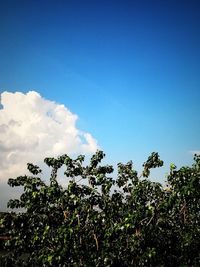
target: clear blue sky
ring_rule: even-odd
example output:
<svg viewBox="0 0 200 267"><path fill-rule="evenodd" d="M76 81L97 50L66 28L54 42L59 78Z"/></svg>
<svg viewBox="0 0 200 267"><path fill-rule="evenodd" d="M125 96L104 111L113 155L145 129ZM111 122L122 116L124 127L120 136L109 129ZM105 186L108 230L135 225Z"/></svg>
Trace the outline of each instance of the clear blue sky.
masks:
<svg viewBox="0 0 200 267"><path fill-rule="evenodd" d="M96 139L111 161L125 161L130 159L142 163L151 151L158 151L167 164L172 161L178 164L184 164L192 160L191 150L200 150L200 23L200 1L196 0L172 0L105 1L69 0L62 1L56 0L41 1L33 0L19 1L4 0L0 2L0 90L27 92L34 89L47 99L62 103L79 116L78 127L91 133Z"/></svg>

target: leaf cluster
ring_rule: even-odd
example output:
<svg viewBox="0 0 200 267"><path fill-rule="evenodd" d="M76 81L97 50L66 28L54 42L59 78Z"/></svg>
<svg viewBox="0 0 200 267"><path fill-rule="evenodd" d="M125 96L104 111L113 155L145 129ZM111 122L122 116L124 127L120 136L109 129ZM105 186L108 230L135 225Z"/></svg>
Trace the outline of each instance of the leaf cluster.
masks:
<svg viewBox="0 0 200 267"><path fill-rule="evenodd" d="M21 176L7 181L11 187L22 186L24 191L19 199L10 200L8 204L9 208L21 208L25 211L12 216L7 220L10 239L5 242L5 248L9 253L1 258L2 266L87 266L125 266L200 266L200 260L200 208L200 157L195 155L193 167L183 167L178 169L172 163L165 187L158 183L150 181L148 177L152 168L160 167L164 164L157 153L153 152L143 165L144 169L141 177L135 170L131 161L126 164L119 163L117 178L113 180L110 176L114 170L112 166L108 165L102 166L101 162L105 155L102 151L98 151L92 157L88 165L84 167L84 156L81 155L75 159L70 158L67 154L56 158L45 158L44 162L52 169L49 184L45 183L38 175L42 169L28 162L27 166L32 176ZM65 185L58 184L58 170L64 166Z"/></svg>

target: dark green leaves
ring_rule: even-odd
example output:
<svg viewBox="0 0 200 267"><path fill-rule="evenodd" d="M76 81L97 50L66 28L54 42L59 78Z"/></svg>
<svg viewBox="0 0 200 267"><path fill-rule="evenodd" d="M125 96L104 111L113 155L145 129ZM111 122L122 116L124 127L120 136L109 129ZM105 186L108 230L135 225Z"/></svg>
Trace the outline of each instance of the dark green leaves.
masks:
<svg viewBox="0 0 200 267"><path fill-rule="evenodd" d="M192 167L184 167L177 169L175 165L171 165L166 187L144 178L149 176L151 168L161 167L164 163L159 157L158 153L153 152L144 164L143 177L139 177L133 166L132 160L126 164L118 163L117 180L108 176L114 171L113 167L109 165L100 165L105 155L101 150L92 156L89 166L84 166L84 156L80 155L76 159L72 159L66 154L56 158L45 158L45 162L51 169L50 183L45 183L37 176L41 171L39 167L30 163L26 165L33 176L20 176L15 179L8 179L9 186L22 186L24 190L19 200L9 200L8 207L13 208L23 208L24 212L11 216L7 222L4 218L3 224L8 226L10 239L5 242L5 248L11 253L1 259L3 266L97 266L101 267L116 266L200 266L200 255L199 251L200 241L200 157L196 155ZM66 183L61 186L57 180L58 170L63 166Z"/></svg>
<svg viewBox="0 0 200 267"><path fill-rule="evenodd" d="M42 170L36 165L31 164L33 163L27 163L27 169L34 175L36 175L42 172Z"/></svg>
<svg viewBox="0 0 200 267"><path fill-rule="evenodd" d="M146 162L142 165L144 166L143 175L144 177L148 177L150 174L150 169L152 168L161 167L163 166L163 162L164 161L160 160L158 153L154 152L148 157L148 158Z"/></svg>

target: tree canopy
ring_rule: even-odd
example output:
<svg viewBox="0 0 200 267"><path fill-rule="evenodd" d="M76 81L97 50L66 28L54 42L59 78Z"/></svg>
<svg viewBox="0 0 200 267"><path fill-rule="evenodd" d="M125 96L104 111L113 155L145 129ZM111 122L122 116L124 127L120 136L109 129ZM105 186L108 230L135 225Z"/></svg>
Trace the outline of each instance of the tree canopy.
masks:
<svg viewBox="0 0 200 267"><path fill-rule="evenodd" d="M100 165L105 155L102 151L98 151L91 158L90 163L85 167L84 162L84 156L80 155L75 160L66 155L55 158L45 158L44 162L52 169L49 184L41 179L42 171L38 166L28 162L27 167L31 174L7 180L11 187L21 186L25 189L19 199L10 200L8 204L9 208L23 208L24 212L17 213L9 218L9 222L3 222L9 224L9 240L5 241L4 247L8 253L1 257L2 266L58 266L62 267L69 266L128 266L200 266L200 156L195 155L192 167L183 167L179 169L172 163L167 179L166 185L151 181L148 177L152 168L161 167L163 163L158 154L153 152L144 164L142 175L138 175L131 161L125 164L119 163L117 177L116 179L110 177L114 170L111 165ZM65 185L61 185L58 181L58 170L64 166Z"/></svg>

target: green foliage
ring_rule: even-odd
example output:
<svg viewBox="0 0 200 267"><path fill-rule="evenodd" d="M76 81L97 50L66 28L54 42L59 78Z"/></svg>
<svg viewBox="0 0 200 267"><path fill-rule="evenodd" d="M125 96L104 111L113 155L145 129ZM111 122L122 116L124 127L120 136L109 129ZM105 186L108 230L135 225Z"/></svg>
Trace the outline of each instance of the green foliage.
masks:
<svg viewBox="0 0 200 267"><path fill-rule="evenodd" d="M200 157L195 154L193 167L183 167L178 170L175 165L171 165L166 187L147 179L151 168L161 167L164 163L159 157L158 153L152 153L145 163L142 177L137 174L131 161L126 164L119 163L117 180L108 176L113 172L113 167L108 165L102 167L100 164L105 155L101 150L92 156L89 166L84 166L84 156L81 155L74 160L67 155L56 158L47 158L43 161L52 169L49 185L44 182L37 176L41 171L38 166L28 163L28 169L34 176L21 176L14 179L9 179L8 184L12 186L23 186L24 192L18 200L10 200L8 204L9 208L23 208L25 211L9 218L10 227L9 234L11 238L5 242L5 247L10 253L1 258L2 266L107 266L200 266L200 260L200 169ZM66 178L66 183L63 187L58 183L57 176L58 171L61 166L65 168L64 174Z"/></svg>

